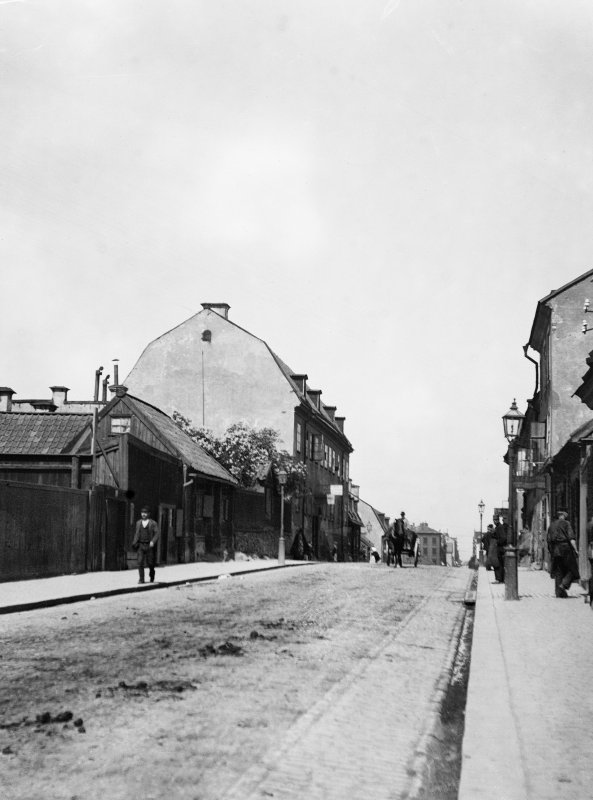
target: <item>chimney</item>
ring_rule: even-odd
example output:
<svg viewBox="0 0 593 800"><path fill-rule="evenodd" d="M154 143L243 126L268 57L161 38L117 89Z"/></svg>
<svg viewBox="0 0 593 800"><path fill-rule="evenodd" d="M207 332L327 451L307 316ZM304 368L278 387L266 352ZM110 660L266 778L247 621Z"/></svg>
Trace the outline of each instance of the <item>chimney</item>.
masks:
<svg viewBox="0 0 593 800"><path fill-rule="evenodd" d="M337 426L342 433L344 432L344 423L346 418L341 416L339 417L335 417L334 421Z"/></svg>
<svg viewBox="0 0 593 800"><path fill-rule="evenodd" d="M95 382L94 401L98 403L99 397L100 381L100 377L103 371L103 366L100 366L95 373Z"/></svg>
<svg viewBox="0 0 593 800"><path fill-rule="evenodd" d="M333 423L335 419L335 414L337 407L335 406L330 406L324 405L323 408L324 410L330 418Z"/></svg>
<svg viewBox="0 0 593 800"><path fill-rule="evenodd" d="M58 408L59 408L67 403L67 394L70 388L63 386L52 386L48 388L52 391L52 403Z"/></svg>
<svg viewBox="0 0 593 800"><path fill-rule="evenodd" d="M210 310L215 312L226 319L228 319L228 313L230 309L230 305L226 303L201 303L203 310Z"/></svg>
<svg viewBox="0 0 593 800"><path fill-rule="evenodd" d="M9 387L0 387L0 412L12 412L12 397L15 392Z"/></svg>
<svg viewBox="0 0 593 800"><path fill-rule="evenodd" d="M308 379L308 375L304 374L292 374L290 377L297 385L301 393L304 394L306 393L306 382Z"/></svg>
<svg viewBox="0 0 593 800"><path fill-rule="evenodd" d="M323 390L307 390L307 394L311 400L314 406L319 410L321 406L321 402L320 398Z"/></svg>

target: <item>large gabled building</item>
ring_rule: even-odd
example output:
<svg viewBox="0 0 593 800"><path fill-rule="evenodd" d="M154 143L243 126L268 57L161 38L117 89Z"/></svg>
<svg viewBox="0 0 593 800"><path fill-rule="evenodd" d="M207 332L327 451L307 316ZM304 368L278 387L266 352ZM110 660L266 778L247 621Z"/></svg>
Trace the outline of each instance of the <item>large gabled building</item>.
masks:
<svg viewBox="0 0 593 800"><path fill-rule="evenodd" d="M308 466L305 491L292 498L290 506L290 526L292 535L301 527L318 558L330 557L336 545L341 558L347 558L354 550L349 538L353 523L348 513L350 494L349 456L353 448L344 432L344 417L336 414L336 407L322 402L322 391L309 386L307 375L293 370L261 339L229 320L229 305L225 303L203 303L201 311L153 341L145 349L124 382L131 392L144 398L170 414L177 410L197 427L205 427L220 435L232 424L243 421L257 428L272 428L279 433L280 447ZM333 491L335 502L327 502Z"/></svg>

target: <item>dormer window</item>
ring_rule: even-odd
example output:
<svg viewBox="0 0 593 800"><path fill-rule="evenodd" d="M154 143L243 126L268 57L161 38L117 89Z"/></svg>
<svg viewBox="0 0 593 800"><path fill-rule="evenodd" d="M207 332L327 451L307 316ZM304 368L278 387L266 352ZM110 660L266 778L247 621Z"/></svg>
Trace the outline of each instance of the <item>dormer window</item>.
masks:
<svg viewBox="0 0 593 800"><path fill-rule="evenodd" d="M119 435L130 432L131 424L131 415L123 415L121 416L113 416L110 418L111 424L111 431L110 431L112 435Z"/></svg>

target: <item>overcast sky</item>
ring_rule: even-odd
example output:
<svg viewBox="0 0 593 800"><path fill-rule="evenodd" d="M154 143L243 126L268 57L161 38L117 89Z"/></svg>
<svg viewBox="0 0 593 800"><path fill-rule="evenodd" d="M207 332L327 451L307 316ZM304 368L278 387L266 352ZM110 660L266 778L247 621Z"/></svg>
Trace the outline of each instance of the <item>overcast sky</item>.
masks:
<svg viewBox="0 0 593 800"><path fill-rule="evenodd" d="M593 5L585 0L180 0L0 0L0 342L0 384L13 387L18 397L49 397L49 385L66 384L73 400L92 396L95 368L120 358L120 378L128 373L147 343L200 310L202 302L228 302L231 319L263 340L346 418L346 432L354 445L350 471L365 500L392 517L400 512L458 536L466 558L483 497L488 515L507 498L502 416L515 396L522 407L534 390L534 367L522 357L538 299L593 267Z"/></svg>

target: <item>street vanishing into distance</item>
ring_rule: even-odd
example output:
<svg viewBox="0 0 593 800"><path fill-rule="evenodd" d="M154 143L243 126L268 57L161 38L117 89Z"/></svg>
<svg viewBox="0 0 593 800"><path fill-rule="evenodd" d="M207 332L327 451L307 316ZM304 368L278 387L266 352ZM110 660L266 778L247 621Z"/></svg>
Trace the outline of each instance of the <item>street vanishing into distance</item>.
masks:
<svg viewBox="0 0 593 800"><path fill-rule="evenodd" d="M363 563L306 563L295 567L13 614L1 619L0 749L2 753L1 797L6 800L116 800L169 798L195 800L247 800L251 798L357 798L457 797L461 725L448 730L446 751L432 734L448 724L441 711L463 718L463 691L453 686L469 614L463 601L469 575L468 570L425 566L395 569Z"/></svg>

